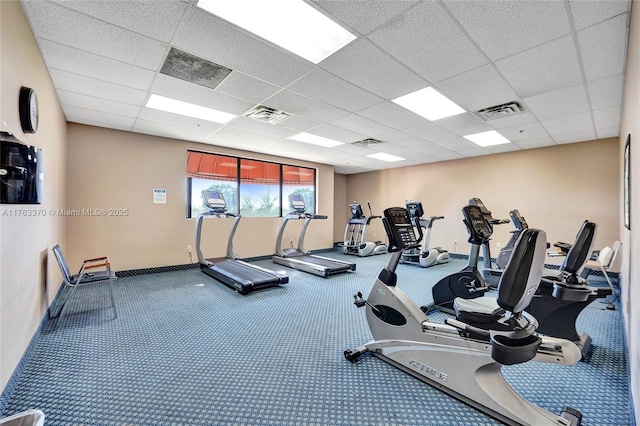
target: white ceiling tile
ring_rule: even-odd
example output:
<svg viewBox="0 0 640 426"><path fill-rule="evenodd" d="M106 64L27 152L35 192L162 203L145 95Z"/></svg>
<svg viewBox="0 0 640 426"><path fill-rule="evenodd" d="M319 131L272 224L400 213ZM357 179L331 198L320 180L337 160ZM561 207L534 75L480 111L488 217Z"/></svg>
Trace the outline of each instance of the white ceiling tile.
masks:
<svg viewBox="0 0 640 426"><path fill-rule="evenodd" d="M531 149L538 148L555 145L554 140L550 137L546 137L538 139L526 140L514 142L523 149Z"/></svg>
<svg viewBox="0 0 640 426"><path fill-rule="evenodd" d="M458 159L465 158L463 155L457 152L449 151L445 152L440 152L432 154L433 157L442 160L442 161L446 161Z"/></svg>
<svg viewBox="0 0 640 426"><path fill-rule="evenodd" d="M284 127L300 131L304 131L314 127L320 124L319 121L296 115L293 115L278 125Z"/></svg>
<svg viewBox="0 0 640 426"><path fill-rule="evenodd" d="M68 106L109 113L130 117L136 117L140 111L140 107L138 106L95 97L83 94L62 90L58 90L58 99L63 106Z"/></svg>
<svg viewBox="0 0 640 426"><path fill-rule="evenodd" d="M261 133L272 136L283 138L298 133L298 130L285 127L281 125L276 125L263 122L246 117L240 116L235 119L228 124L231 127L237 128L256 133Z"/></svg>
<svg viewBox="0 0 640 426"><path fill-rule="evenodd" d="M320 64L321 68L325 69L334 74L381 97L389 100L425 87L427 83L413 72L384 52L368 40L359 38L328 58Z"/></svg>
<svg viewBox="0 0 640 426"><path fill-rule="evenodd" d="M498 69L521 97L527 97L577 84L582 82L582 77L572 36L567 36L495 62Z"/></svg>
<svg viewBox="0 0 640 426"><path fill-rule="evenodd" d="M360 111L357 113L360 115L377 122L395 129L399 129L418 126L422 122L427 120L410 111L391 102L385 102Z"/></svg>
<svg viewBox="0 0 640 426"><path fill-rule="evenodd" d="M424 140L443 146L448 143L457 144L462 138L448 130L441 127L433 122L426 120L422 120L413 126L407 126L402 129L403 132L417 137Z"/></svg>
<svg viewBox="0 0 640 426"><path fill-rule="evenodd" d="M500 105L509 102L517 100L518 96L511 87L507 84L502 76L490 65L486 65L475 69L437 83L435 87L441 92L461 106L469 111L475 111L492 106Z"/></svg>
<svg viewBox="0 0 640 426"><path fill-rule="evenodd" d="M351 112L355 112L384 101L384 100L322 69L317 68L287 87L287 89L332 105Z"/></svg>
<svg viewBox="0 0 640 426"><path fill-rule="evenodd" d="M159 0L114 1L102 0L81 1L75 0L52 0L63 6L117 26L122 27L164 42L170 41L187 6L182 2Z"/></svg>
<svg viewBox="0 0 640 426"><path fill-rule="evenodd" d="M356 145L352 143L347 143L345 144L336 146L332 148L335 151L336 155L352 158L356 157L359 158L365 157L367 155L375 153L375 149L381 145L368 146ZM383 146L386 144L382 144Z"/></svg>
<svg viewBox="0 0 640 426"><path fill-rule="evenodd" d="M327 124L322 124L308 130L308 134L309 133L331 139L345 143L350 143L358 141L366 138L367 136L362 134L356 133L337 127Z"/></svg>
<svg viewBox="0 0 640 426"><path fill-rule="evenodd" d="M620 15L616 17L578 32L578 40L582 57L586 79L589 81L622 73L625 65L627 34L626 19L627 15Z"/></svg>
<svg viewBox="0 0 640 426"><path fill-rule="evenodd" d="M602 138L617 137L620 135L620 126L618 125L619 126L615 126L604 128L597 128L596 131L597 138L602 139Z"/></svg>
<svg viewBox="0 0 640 426"><path fill-rule="evenodd" d="M89 124L93 123L112 124L125 128L131 128L134 122L135 118L92 110L71 106L62 106L66 117L81 117Z"/></svg>
<svg viewBox="0 0 640 426"><path fill-rule="evenodd" d="M147 129L153 123L165 124L172 127L179 127L187 131L203 132L205 136L216 131L222 127L222 124L209 121L186 116L148 108L142 108L138 117L137 126L139 121L145 121Z"/></svg>
<svg viewBox="0 0 640 426"><path fill-rule="evenodd" d="M141 105L145 98L147 92L140 90L86 77L73 74L65 71L55 70L50 70L50 74L55 88L83 94L133 105Z"/></svg>
<svg viewBox="0 0 640 426"><path fill-rule="evenodd" d="M526 105L533 114L540 120L545 120L551 118L561 117L587 111L590 109L584 84L577 85L525 98L523 100Z"/></svg>
<svg viewBox="0 0 640 426"><path fill-rule="evenodd" d="M592 129L583 131L558 135L553 136L553 138L557 144L563 144L581 142L588 141L596 139L596 134Z"/></svg>
<svg viewBox="0 0 640 426"><path fill-rule="evenodd" d="M631 2L632 1L626 0L586 1L581 0L569 0L570 6L575 28L579 30L595 24L620 14L628 12Z"/></svg>
<svg viewBox="0 0 640 426"><path fill-rule="evenodd" d="M88 77L142 90L148 90L154 77L154 71L125 63L46 40L40 40L40 49L48 67Z"/></svg>
<svg viewBox="0 0 640 426"><path fill-rule="evenodd" d="M594 124L596 128L608 128L612 127L619 126L621 121L621 109L620 105L615 107L607 108L593 111L593 116Z"/></svg>
<svg viewBox="0 0 640 426"><path fill-rule="evenodd" d="M465 113L441 119L434 122L438 125L460 136L463 136L487 131L494 130L485 122L477 118L476 116L470 113Z"/></svg>
<svg viewBox="0 0 640 426"><path fill-rule="evenodd" d="M499 153L517 151L522 149L521 147L514 143L509 143L507 144L503 144L485 147L486 148L483 148L492 153Z"/></svg>
<svg viewBox="0 0 640 426"><path fill-rule="evenodd" d="M436 82L487 63L485 58L463 32L454 24L449 15L438 2L423 2L399 16L370 34L368 38L388 52L428 81Z"/></svg>
<svg viewBox="0 0 640 426"><path fill-rule="evenodd" d="M243 114L255 105L253 102L230 96L212 89L163 74L158 74L155 79L150 89L150 92L160 95L199 105L234 114Z"/></svg>
<svg viewBox="0 0 640 426"><path fill-rule="evenodd" d="M392 129L379 123L360 116L355 114L349 114L332 121L330 124L358 133L371 137L392 131Z"/></svg>
<svg viewBox="0 0 640 426"><path fill-rule="evenodd" d="M570 116L545 120L542 121L543 126L556 141L559 141L555 136L566 134L573 134L581 132L593 131L594 127L591 118L590 112L586 112Z"/></svg>
<svg viewBox="0 0 640 426"><path fill-rule="evenodd" d="M132 130L136 132L171 138L179 140L204 141L209 133L207 132L192 128L187 128L180 125L174 125L169 122L159 122L155 120L151 121L141 119L137 119Z"/></svg>
<svg viewBox="0 0 640 426"><path fill-rule="evenodd" d="M348 114L348 112L325 103L320 102L287 90L282 90L266 100L264 104L269 107L279 109L289 113L303 116L314 120L323 121L331 121Z"/></svg>
<svg viewBox="0 0 640 426"><path fill-rule="evenodd" d="M214 16L197 8L189 8L172 41L173 46L187 52L212 61L216 63L266 81L279 86L285 86L314 68L311 63L269 43Z"/></svg>
<svg viewBox="0 0 640 426"><path fill-rule="evenodd" d="M225 146L234 147L234 148L251 150L256 146L263 144L271 143L280 140L280 138L259 133L256 133L248 131L227 126L225 126L213 134L208 136L206 140L211 143L221 143Z"/></svg>
<svg viewBox="0 0 640 426"><path fill-rule="evenodd" d="M517 126L530 123L536 121L536 117L535 117L529 112L524 112L522 113L513 115L491 120L487 120L486 123L492 126L497 129L501 129L501 128Z"/></svg>
<svg viewBox="0 0 640 426"><path fill-rule="evenodd" d="M134 65L153 70L158 68L164 57L167 45L164 43L71 10L49 2L38 1L23 3L30 19L35 27L37 36L45 39Z"/></svg>
<svg viewBox="0 0 640 426"><path fill-rule="evenodd" d="M236 97L248 100L255 103L259 103L278 92L281 88L273 84L252 77L238 71L232 71L216 88L215 90L222 93Z"/></svg>
<svg viewBox="0 0 640 426"><path fill-rule="evenodd" d="M92 126L105 128L126 131L132 131L132 126L129 124L123 125L111 122L109 123L104 123L89 119L90 118L80 117L66 116L67 123L74 123L88 125ZM75 112L79 112L82 114L81 109Z"/></svg>
<svg viewBox="0 0 640 426"><path fill-rule="evenodd" d="M624 74L618 74L613 76L591 81L587 83L588 91L592 107L595 110L621 105L622 103L624 79Z"/></svg>
<svg viewBox="0 0 640 426"><path fill-rule="evenodd" d="M419 146L424 146L426 147L431 146L435 149L445 150L444 149L414 135L403 132L401 131L396 130L386 133L380 136L379 139L388 142L401 146L409 147L413 148Z"/></svg>
<svg viewBox="0 0 640 426"><path fill-rule="evenodd" d="M490 154L490 152L483 148L478 147L474 148L457 151L465 157L473 157L486 155Z"/></svg>
<svg viewBox="0 0 640 426"><path fill-rule="evenodd" d="M506 138L513 142L517 142L529 140L538 140L549 136L549 135L542 125L538 122L531 122L523 125L499 129L498 132Z"/></svg>
<svg viewBox="0 0 640 426"><path fill-rule="evenodd" d="M570 28L564 3L559 1L471 1L445 0L444 4L452 13L466 31L493 61L545 43L570 33Z"/></svg>
<svg viewBox="0 0 640 426"><path fill-rule="evenodd" d="M362 34L366 34L395 16L417 3L417 1L401 0L377 0L357 1L327 0L311 0L316 4L344 23Z"/></svg>

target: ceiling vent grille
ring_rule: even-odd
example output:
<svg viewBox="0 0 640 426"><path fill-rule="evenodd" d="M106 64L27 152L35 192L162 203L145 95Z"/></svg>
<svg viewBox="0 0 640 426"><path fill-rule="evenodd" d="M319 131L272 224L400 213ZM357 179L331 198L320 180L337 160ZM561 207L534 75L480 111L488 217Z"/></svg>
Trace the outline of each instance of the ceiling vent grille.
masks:
<svg viewBox="0 0 640 426"><path fill-rule="evenodd" d="M371 138L367 138L359 141L353 142L352 145L367 147L370 146L382 144L383 142L379 140Z"/></svg>
<svg viewBox="0 0 640 426"><path fill-rule="evenodd" d="M250 110L246 113L244 115L249 118L263 122L271 124L277 124L285 120L292 115L280 110L275 109L261 105L258 105Z"/></svg>
<svg viewBox="0 0 640 426"><path fill-rule="evenodd" d="M500 105L486 108L478 111L478 115L486 120L492 120L515 115L523 113L524 111L523 107L519 103L514 101Z"/></svg>

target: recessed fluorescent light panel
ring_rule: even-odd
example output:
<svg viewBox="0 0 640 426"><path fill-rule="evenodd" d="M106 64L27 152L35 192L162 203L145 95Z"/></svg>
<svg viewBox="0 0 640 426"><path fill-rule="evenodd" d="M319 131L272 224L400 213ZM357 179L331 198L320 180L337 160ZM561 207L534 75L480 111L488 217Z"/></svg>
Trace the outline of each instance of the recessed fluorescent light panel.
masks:
<svg viewBox="0 0 640 426"><path fill-rule="evenodd" d="M355 36L302 0L278 0L274 1L256 0L198 0L197 6L205 10L316 64L337 51L355 39Z"/></svg>
<svg viewBox="0 0 640 426"><path fill-rule="evenodd" d="M158 95L152 93L145 107L167 112L224 124L236 117L236 115L220 111L210 108Z"/></svg>
<svg viewBox="0 0 640 426"><path fill-rule="evenodd" d="M511 142L496 131L491 131L483 132L465 136L463 137L477 144L482 147L511 143Z"/></svg>
<svg viewBox="0 0 640 426"><path fill-rule="evenodd" d="M312 144L329 148L344 144L345 143L331 139L311 134L304 132L302 132L287 138L290 139L311 144Z"/></svg>
<svg viewBox="0 0 640 426"><path fill-rule="evenodd" d="M431 121L432 121L460 114L466 111L431 87L428 87L392 100L395 103Z"/></svg>
<svg viewBox="0 0 640 426"><path fill-rule="evenodd" d="M392 162L401 161L405 160L405 158L400 157L389 154L382 152L378 152L378 153L367 155L367 157L368 157L388 162Z"/></svg>

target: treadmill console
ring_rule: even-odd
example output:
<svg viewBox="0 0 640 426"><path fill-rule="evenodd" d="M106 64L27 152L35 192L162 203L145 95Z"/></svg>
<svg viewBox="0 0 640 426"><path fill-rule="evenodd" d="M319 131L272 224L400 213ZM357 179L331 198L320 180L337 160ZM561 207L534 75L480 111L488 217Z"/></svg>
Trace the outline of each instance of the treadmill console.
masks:
<svg viewBox="0 0 640 426"><path fill-rule="evenodd" d="M350 204L349 203L349 207L352 215L352 219L363 219L364 217L364 213L362 208L360 204L355 202Z"/></svg>
<svg viewBox="0 0 640 426"><path fill-rule="evenodd" d="M303 196L295 194L290 194L288 198L289 198L289 202L291 210L295 213L300 214L301 214L305 213L306 209L306 205Z"/></svg>
<svg viewBox="0 0 640 426"><path fill-rule="evenodd" d="M406 208L408 211L411 218L419 218L423 216L424 215L424 211L422 205L422 203L418 201L407 201L406 204Z"/></svg>
<svg viewBox="0 0 640 426"><path fill-rule="evenodd" d="M221 192L204 189L201 194L203 199L204 204L209 208L212 214L222 214L226 212L226 202L222 193Z"/></svg>
<svg viewBox="0 0 640 426"><path fill-rule="evenodd" d="M462 210L465 226L466 224L469 234L469 238L468 242L474 244L481 244L485 241L488 240L492 233L492 229L480 207L476 205L467 205Z"/></svg>
<svg viewBox="0 0 640 426"><path fill-rule="evenodd" d="M420 226L415 227L409 212L407 209L399 207L393 207L385 210L383 221L389 240L389 246L388 251L390 252L419 247L423 236ZM417 229L418 235L415 234Z"/></svg>

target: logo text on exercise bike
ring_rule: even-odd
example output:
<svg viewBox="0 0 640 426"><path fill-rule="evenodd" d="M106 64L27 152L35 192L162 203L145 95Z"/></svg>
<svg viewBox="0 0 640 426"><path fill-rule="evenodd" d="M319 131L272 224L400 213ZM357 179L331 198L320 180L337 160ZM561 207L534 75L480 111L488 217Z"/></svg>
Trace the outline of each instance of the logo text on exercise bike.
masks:
<svg viewBox="0 0 640 426"><path fill-rule="evenodd" d="M448 374L444 373L432 368L427 365L423 364L412 359L409 359L409 365L421 372L427 374L443 381L448 381Z"/></svg>

